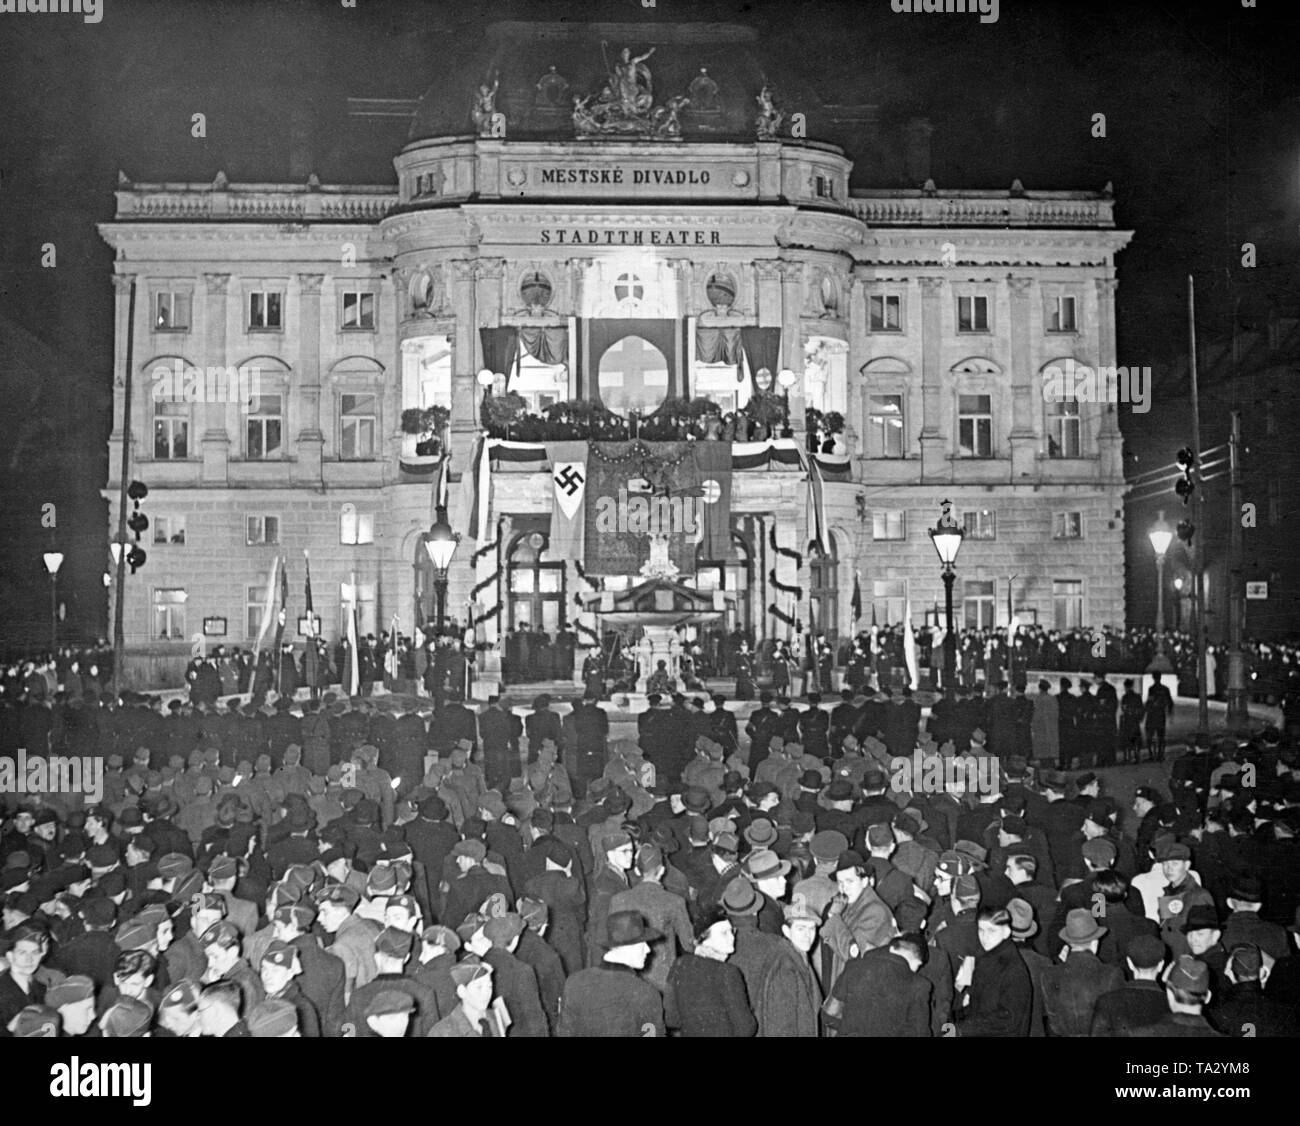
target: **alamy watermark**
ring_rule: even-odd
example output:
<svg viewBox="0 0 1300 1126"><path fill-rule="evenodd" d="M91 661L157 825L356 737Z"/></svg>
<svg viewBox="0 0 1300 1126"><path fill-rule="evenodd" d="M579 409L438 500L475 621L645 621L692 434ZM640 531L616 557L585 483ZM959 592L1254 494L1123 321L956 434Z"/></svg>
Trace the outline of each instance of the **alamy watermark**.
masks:
<svg viewBox="0 0 1300 1126"><path fill-rule="evenodd" d="M83 16L83 21L88 24L98 24L103 19L103 0L0 0L0 15L7 14L79 14Z"/></svg>
<svg viewBox="0 0 1300 1126"><path fill-rule="evenodd" d="M639 536L672 536L678 534L696 537L704 526L704 499L688 496L670 496L629 494L627 487L620 487L616 497L604 496L597 498L595 510L595 529L602 534L629 534Z"/></svg>
<svg viewBox="0 0 1300 1126"><path fill-rule="evenodd" d="M891 0L891 8L893 12L903 14L966 14L979 12L981 24L997 23L999 16L999 0Z"/></svg>
<svg viewBox="0 0 1300 1126"><path fill-rule="evenodd" d="M895 793L928 794L940 794L960 786L964 792L991 795L1000 793L1000 764L996 756L984 755L946 756L932 751L927 753L917 750L910 757L898 756L891 758L889 766L890 787Z"/></svg>
<svg viewBox="0 0 1300 1126"><path fill-rule="evenodd" d="M177 358L170 366L161 364L154 367L150 376L152 383L152 397L155 402L186 403L225 403L238 404L242 412L249 413L256 409L262 390L262 381L260 368L208 367L204 369L184 364Z"/></svg>
<svg viewBox="0 0 1300 1126"><path fill-rule="evenodd" d="M0 794L81 794L95 804L102 801L104 793L104 760L91 756L29 756L26 750L20 749L16 758L0 755Z"/></svg>
<svg viewBox="0 0 1300 1126"><path fill-rule="evenodd" d="M1151 408L1152 376L1150 367L1091 367L1068 360L1062 365L1052 365L1044 369L1042 375L1043 398L1046 402L1105 403L1123 402L1129 405L1134 414L1146 414Z"/></svg>

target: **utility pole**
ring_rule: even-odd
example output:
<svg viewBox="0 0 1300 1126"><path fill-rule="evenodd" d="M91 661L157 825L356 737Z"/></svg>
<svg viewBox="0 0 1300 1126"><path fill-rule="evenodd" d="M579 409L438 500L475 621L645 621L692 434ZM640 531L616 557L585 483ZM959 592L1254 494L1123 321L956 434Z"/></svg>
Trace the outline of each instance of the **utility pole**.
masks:
<svg viewBox="0 0 1300 1126"><path fill-rule="evenodd" d="M136 294L136 282L133 276L130 283L128 307L127 334L124 376L124 407L123 411L118 524L116 541L119 546L117 561L116 590L114 609L114 666L113 673L114 695L120 695L125 684L124 669L125 656L124 625L125 580L127 571L127 521L128 487L130 472L133 372L133 336Z"/></svg>
<svg viewBox="0 0 1300 1126"><path fill-rule="evenodd" d="M1203 498L1204 492L1201 480L1198 379L1195 316L1194 278L1188 274L1188 308L1191 399L1193 418L1192 450L1194 459L1192 469L1195 503L1195 532L1193 540L1193 599L1196 610L1196 675L1198 683L1198 730L1208 730L1208 702L1205 651L1206 626L1203 587L1203 545L1205 533Z"/></svg>
<svg viewBox="0 0 1300 1126"><path fill-rule="evenodd" d="M1228 572L1229 645L1228 656L1227 721L1230 731L1244 731L1249 725L1244 654L1242 648L1245 609L1244 598L1244 533L1241 520L1243 497L1240 460L1241 448L1241 412L1233 410L1229 445L1230 487L1230 504L1229 517L1231 554Z"/></svg>

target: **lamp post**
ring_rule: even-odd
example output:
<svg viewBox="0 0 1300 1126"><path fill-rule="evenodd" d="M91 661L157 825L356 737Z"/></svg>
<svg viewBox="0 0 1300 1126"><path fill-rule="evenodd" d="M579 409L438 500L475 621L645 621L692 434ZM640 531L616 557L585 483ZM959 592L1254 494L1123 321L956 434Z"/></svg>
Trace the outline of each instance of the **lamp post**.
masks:
<svg viewBox="0 0 1300 1126"><path fill-rule="evenodd" d="M434 583L436 598L436 635L441 636L444 630L449 566L461 538L460 534L452 531L447 519L446 507L438 506L436 513L436 520L425 537L425 545L435 570Z"/></svg>
<svg viewBox="0 0 1300 1126"><path fill-rule="evenodd" d="M1176 593L1175 608L1175 632L1181 632L1181 610L1185 580L1180 576L1174 578L1173 585Z"/></svg>
<svg viewBox="0 0 1300 1126"><path fill-rule="evenodd" d="M53 550L43 554L44 565L51 580L51 651L53 655L57 650L58 609L57 590L57 574L64 560L64 554Z"/></svg>
<svg viewBox="0 0 1300 1126"><path fill-rule="evenodd" d="M783 428L782 437L789 437L792 433L792 420L790 414L790 392L798 380L796 374L791 368L782 368L777 375L777 383L782 389L785 411L785 424Z"/></svg>
<svg viewBox="0 0 1300 1126"><path fill-rule="evenodd" d="M1157 578L1156 647L1155 653L1147 669L1148 673L1173 673L1173 667L1165 652L1163 635L1165 628L1163 598L1163 579L1166 555L1173 538L1173 532L1164 518L1164 510L1158 513L1158 519L1149 532L1148 536L1156 555Z"/></svg>
<svg viewBox="0 0 1300 1126"><path fill-rule="evenodd" d="M928 531L942 564L942 576L945 588L946 614L947 627L944 639L944 698L952 701L955 697L956 663L956 644L953 591L955 580L955 564L964 536L964 531L956 522L951 512L951 502L944 499L938 524Z"/></svg>

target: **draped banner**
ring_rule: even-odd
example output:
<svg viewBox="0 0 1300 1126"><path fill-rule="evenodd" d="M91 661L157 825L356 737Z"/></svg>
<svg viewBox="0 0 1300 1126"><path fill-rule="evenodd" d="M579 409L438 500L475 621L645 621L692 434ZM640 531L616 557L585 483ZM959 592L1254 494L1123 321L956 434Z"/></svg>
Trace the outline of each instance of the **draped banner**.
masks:
<svg viewBox="0 0 1300 1126"><path fill-rule="evenodd" d="M758 388L756 380L757 372L762 368L767 368L774 380L778 371L781 331L780 327L759 327L747 326L741 328L741 342L745 358L748 362L753 383L752 390L756 392ZM767 389L775 389L774 382Z"/></svg>
<svg viewBox="0 0 1300 1126"><path fill-rule="evenodd" d="M513 327L480 327L480 337L484 367L491 372L505 375L507 390L518 358L519 344L519 330Z"/></svg>
<svg viewBox="0 0 1300 1126"><path fill-rule="evenodd" d="M586 489L588 469L588 442L553 442L548 445L551 467L552 498L549 551L551 559L584 559Z"/></svg>
<svg viewBox="0 0 1300 1126"><path fill-rule="evenodd" d="M698 441L691 444L694 455L702 492L703 524L701 546L701 558L712 561L725 561L731 557L730 516L732 489L732 451L729 443L710 441Z"/></svg>
<svg viewBox="0 0 1300 1126"><path fill-rule="evenodd" d="M704 520L704 491L693 447L704 443L670 442L637 442L591 443L587 469L585 547L586 551L585 572L594 575L637 575L651 556L652 539L666 537L667 557L685 575L695 574L696 550Z"/></svg>

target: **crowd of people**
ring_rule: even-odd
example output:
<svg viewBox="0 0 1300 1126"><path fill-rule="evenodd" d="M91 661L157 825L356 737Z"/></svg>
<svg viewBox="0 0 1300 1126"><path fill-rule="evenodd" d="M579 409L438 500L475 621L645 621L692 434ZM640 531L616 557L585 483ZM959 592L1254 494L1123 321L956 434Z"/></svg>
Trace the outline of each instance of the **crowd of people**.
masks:
<svg viewBox="0 0 1300 1126"><path fill-rule="evenodd" d="M39 757L68 749L103 760L102 794L5 793L0 863L3 916L0 1036L943 1036L1004 1037L1293 1035L1300 996L1300 774L1293 735L1269 728L1246 740L1197 738L1172 759L1167 788L1142 787L1122 810L1093 770L1068 775L1042 746L1022 693L964 694L925 721L909 690L864 687L800 707L764 691L752 712L719 695L653 697L633 739L611 739L608 713L589 697L562 708L540 695L522 717L495 696L477 713L458 699L384 696L222 705L110 697L57 705L81 720L42 727L24 716L55 709L48 699L5 700L2 749ZM1076 728L1072 756L1100 761L1109 736L1096 725ZM913 774L899 784L899 755L942 768Z"/></svg>

